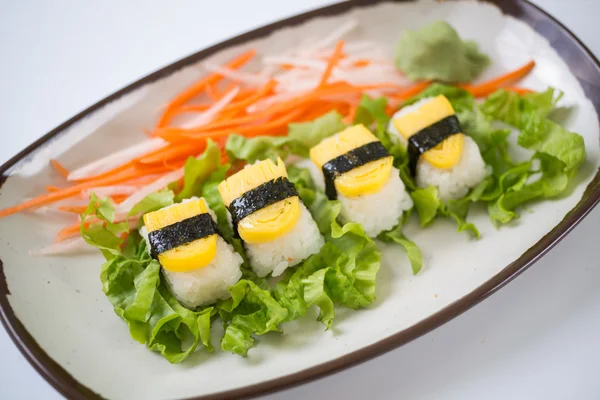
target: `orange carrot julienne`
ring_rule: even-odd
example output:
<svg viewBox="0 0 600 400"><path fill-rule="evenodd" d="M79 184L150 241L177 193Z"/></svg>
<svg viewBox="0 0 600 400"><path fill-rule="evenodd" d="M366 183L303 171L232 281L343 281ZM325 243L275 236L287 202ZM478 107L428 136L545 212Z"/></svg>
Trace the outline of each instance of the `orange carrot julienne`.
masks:
<svg viewBox="0 0 600 400"><path fill-rule="evenodd" d="M216 100L220 100L221 98L235 87L238 86L238 82L230 82L228 86L224 88L223 92L218 90L218 89L215 84ZM242 96L245 94L241 91L235 96L238 97Z"/></svg>
<svg viewBox="0 0 600 400"><path fill-rule="evenodd" d="M206 92L210 100L215 101L217 101L219 98L219 93L216 87L216 83L212 83L208 85L207 84Z"/></svg>
<svg viewBox="0 0 600 400"><path fill-rule="evenodd" d="M520 80L526 76L535 66L535 61L532 60L525 65L515 70L494 79L475 85L465 84L460 86L471 93L474 97L481 97L486 96L499 89L505 86L507 86Z"/></svg>
<svg viewBox="0 0 600 400"><path fill-rule="evenodd" d="M63 189L60 189L62 188L52 185L47 185L46 187L46 191L49 192L55 192Z"/></svg>
<svg viewBox="0 0 600 400"><path fill-rule="evenodd" d="M224 77L221 75L216 73L207 76L189 87L179 94L170 102L160 118L157 124L158 127L166 126L173 116L176 108L182 105L204 91L208 85L219 82ZM237 69L244 65L254 57L257 52L254 50L249 50L224 65L226 68L233 69Z"/></svg>
<svg viewBox="0 0 600 400"><path fill-rule="evenodd" d="M69 173L69 172L59 161L55 159L51 159L50 162L54 169L58 172L64 177L68 177Z"/></svg>
<svg viewBox="0 0 600 400"><path fill-rule="evenodd" d="M93 176L77 180L75 181L79 183L90 182L108 177L121 172L131 167L135 164L131 161L128 162L107 171L98 174Z"/></svg>
<svg viewBox="0 0 600 400"><path fill-rule="evenodd" d="M53 192L44 194L11 207L0 210L0 218L25 210L39 207L64 199L73 197L81 193L83 190L95 187L106 186L124 182L133 178L140 176L140 172L133 170L126 170L119 173L114 176L96 180L96 181L82 183Z"/></svg>
<svg viewBox="0 0 600 400"><path fill-rule="evenodd" d="M320 87L324 85L327 81L331 75L333 69L338 63L342 56L342 52L344 44L344 40L339 40L337 43L335 48L331 56L328 61L326 68L321 78L318 86Z"/></svg>
<svg viewBox="0 0 600 400"><path fill-rule="evenodd" d="M143 164L150 164L170 161L177 158L185 157L188 155L198 153L203 150L205 146L199 146L191 147L188 145L180 145L176 146L172 146L165 148L159 149L163 151L150 154L138 160Z"/></svg>
<svg viewBox="0 0 600 400"><path fill-rule="evenodd" d="M76 223L70 225L62 229L57 233L55 242L56 241L57 242L63 241L71 237L77 236L80 232L80 222L76 222ZM86 226L90 226L90 223L86 222Z"/></svg>
<svg viewBox="0 0 600 400"><path fill-rule="evenodd" d="M531 89L519 87L510 86L508 87L504 87L505 90L517 93L517 94L522 95L530 93L535 93L535 91Z"/></svg>
<svg viewBox="0 0 600 400"><path fill-rule="evenodd" d="M344 122L349 124L353 122L358 108L357 106L352 105L348 114L344 119Z"/></svg>
<svg viewBox="0 0 600 400"><path fill-rule="evenodd" d="M424 81L418 83L411 87L395 95L391 95L390 97L396 100L406 100L420 93L428 87L431 83L431 81Z"/></svg>
<svg viewBox="0 0 600 400"><path fill-rule="evenodd" d="M84 212L87 208L87 206L68 206L64 205L66 206L59 206L58 209L59 210L64 212L80 214Z"/></svg>
<svg viewBox="0 0 600 400"><path fill-rule="evenodd" d="M201 112L206 110L211 107L212 104L191 104L187 105L183 105L176 110L176 112L180 113L189 112Z"/></svg>

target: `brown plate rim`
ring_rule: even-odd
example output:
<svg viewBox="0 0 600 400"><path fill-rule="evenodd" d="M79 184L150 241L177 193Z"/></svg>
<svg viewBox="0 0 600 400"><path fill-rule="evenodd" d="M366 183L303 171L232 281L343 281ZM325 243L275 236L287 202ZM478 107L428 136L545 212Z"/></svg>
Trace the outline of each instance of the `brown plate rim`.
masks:
<svg viewBox="0 0 600 400"><path fill-rule="evenodd" d="M516 260L469 294L455 301L441 310L410 327L373 344L324 363L281 377L256 384L190 399L233 399L246 398L292 387L348 368L387 352L421 336L456 317L497 291L529 267L555 245L585 217L600 200L600 171L588 186L581 200L566 216L561 222ZM0 167L0 186L4 183L11 168L69 127L107 104L144 85L153 82L178 70L226 48L268 35L280 29L296 25L317 17L340 14L356 7L364 7L391 0L352 0L337 3L287 18L235 37L188 56L141 79L114 93L83 111L43 136ZM596 111L600 116L600 62L584 44L567 28L544 10L526 0L484 0L498 6L504 13L522 20L547 39L575 74L592 102ZM61 394L70 399L101 399L102 397L76 380L43 350L19 320L12 309L8 300L9 291L1 259L0 262L0 319L12 340L31 365ZM583 76L579 67L583 64L596 77Z"/></svg>

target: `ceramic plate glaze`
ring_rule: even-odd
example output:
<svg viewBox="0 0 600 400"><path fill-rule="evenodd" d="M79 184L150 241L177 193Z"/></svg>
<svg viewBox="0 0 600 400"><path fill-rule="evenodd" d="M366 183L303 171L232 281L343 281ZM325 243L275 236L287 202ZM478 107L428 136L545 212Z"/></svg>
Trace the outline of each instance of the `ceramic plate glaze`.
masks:
<svg viewBox="0 0 600 400"><path fill-rule="evenodd" d="M409 225L407 234L417 242L425 255L425 270L413 277L401 248L381 244L383 258L377 286L377 301L368 309L356 312L340 309L332 330L325 332L322 325L308 317L284 325L284 335L265 335L247 358L221 352L208 355L200 350L181 365L172 365L130 338L126 324L113 313L112 307L102 292L99 277L100 253L55 258L31 257L28 252L50 243L61 226L60 221L33 213L19 214L0 220L0 301L2 321L19 348L38 371L59 391L70 398L153 399L178 398L239 398L284 388L342 369L375 356L407 342L452 319L504 285L539 258L587 214L600 198L599 151L600 68L598 62L570 32L545 13L525 1L497 1L498 5L465 1L444 1L394 2L353 1L337 4L275 23L211 47L161 70L120 91L63 124L0 168L5 180L0 192L1 209L43 191L47 184L61 184L61 178L47 166L50 158L57 158L70 169L144 137L141 128L153 126L161 108L174 94L203 74L197 63L205 59L218 63L252 47L262 54L277 53L309 36L320 37L348 19L356 19L360 25L347 39L366 39L387 43L391 54L395 40L404 28L415 28L436 19L447 19L463 37L477 40L484 51L493 57L493 65L481 80L518 67L533 58L538 65L522 85L539 90L551 85L566 92L561 102L561 123L584 136L589 159L576 178L577 184L567 197L533 205L513 224L495 230L483 210L475 210L469 218L479 226L483 238L476 242L457 232L451 223L441 220L428 230Z"/></svg>

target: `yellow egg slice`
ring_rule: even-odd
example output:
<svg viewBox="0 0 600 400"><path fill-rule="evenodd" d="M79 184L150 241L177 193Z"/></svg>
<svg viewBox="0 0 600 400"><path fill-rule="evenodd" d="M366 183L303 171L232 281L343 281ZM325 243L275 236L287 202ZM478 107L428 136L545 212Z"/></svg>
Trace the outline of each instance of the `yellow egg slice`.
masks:
<svg viewBox="0 0 600 400"><path fill-rule="evenodd" d="M255 212L242 219L238 224L238 234L246 243L261 243L273 241L289 232L296 224L302 211L300 201L297 196L292 196ZM278 159L276 164L271 160L265 160L246 167L242 170L231 176L221 183L218 188L222 198L227 206L245 193L265 183L278 178L287 177L287 170L282 160Z"/></svg>
<svg viewBox="0 0 600 400"><path fill-rule="evenodd" d="M347 172L336 178L334 182L337 192L346 197L355 197L369 194L378 193L388 181L393 164L393 158L392 156L373 161Z"/></svg>
<svg viewBox="0 0 600 400"><path fill-rule="evenodd" d="M425 128L447 117L455 114L452 105L445 96L439 95L421 106L417 110L393 119L394 125L403 137L408 140L411 136ZM455 166L460 160L462 155L464 144L464 135L461 133L450 136L433 148L425 152L421 157L432 165L437 168L446 169Z"/></svg>
<svg viewBox="0 0 600 400"><path fill-rule="evenodd" d="M194 241L190 243L164 252L158 255L158 260L164 268L172 272L185 272L208 266L216 255L217 235L213 234L204 238Z"/></svg>
<svg viewBox="0 0 600 400"><path fill-rule="evenodd" d="M229 177L224 181L219 184L218 189L225 204L229 206L232 202L243 194L269 181L282 177L287 177L287 172L286 167L282 160L278 157L276 165L271 159L264 160L248 166Z"/></svg>
<svg viewBox="0 0 600 400"><path fill-rule="evenodd" d="M289 232L297 224L301 212L300 201L297 196L293 196L273 204L260 210L242 219L238 224L238 233L243 240L248 243L261 243L271 241Z"/></svg>
<svg viewBox="0 0 600 400"><path fill-rule="evenodd" d="M337 192L346 197L356 197L362 195L377 193L388 181L393 163L393 157L389 156L381 159L370 162L345 173L336 178L334 182ZM311 159L318 168L322 168L324 164L357 148L373 142L378 142L377 137L370 132L367 128L362 125L356 125L346 129L338 134L323 140L309 151Z"/></svg>
<svg viewBox="0 0 600 400"><path fill-rule="evenodd" d="M166 269L173 272L184 272L194 270L206 266L214 259L216 252L217 235L213 234L204 238L199 239L192 242L172 249L164 252L158 255L158 259L162 266ZM154 212L148 213L143 216L144 223L149 233L192 217L208 212L208 207L204 199L203 198L178 204Z"/></svg>
<svg viewBox="0 0 600 400"><path fill-rule="evenodd" d="M346 129L340 133L324 139L310 150L310 158L320 170L324 164L357 148L370 143L378 141L377 137L370 132L364 125L356 125Z"/></svg>

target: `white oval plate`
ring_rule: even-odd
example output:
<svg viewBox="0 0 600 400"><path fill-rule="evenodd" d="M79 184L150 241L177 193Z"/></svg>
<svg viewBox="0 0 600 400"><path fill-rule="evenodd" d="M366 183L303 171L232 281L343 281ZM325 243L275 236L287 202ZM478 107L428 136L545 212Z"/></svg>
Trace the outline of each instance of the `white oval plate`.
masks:
<svg viewBox="0 0 600 400"><path fill-rule="evenodd" d="M49 158L57 158L68 167L74 167L143 138L142 128L153 126L161 107L177 92L200 76L199 60L220 62L246 49L255 48L262 54L276 53L308 36L319 37L351 17L361 24L351 37L388 43L391 53L397 36L403 28L415 28L436 19L447 19L463 37L475 39L494 61L482 80L519 66L533 58L538 65L522 85L539 90L551 85L566 92L561 105L572 108L562 123L584 136L589 157L577 178L577 185L568 197L531 206L516 223L496 230L481 209L469 217L480 228L482 239L475 242L456 232L451 224L441 220L425 231L410 225L407 233L422 247L426 267L417 277L413 276L400 248L381 244L383 259L377 287L377 300L369 309L356 312L340 309L332 330L325 332L323 326L309 317L284 325L284 335L266 335L247 358L220 352L209 355L199 351L181 365L172 365L132 340L124 323L113 314L112 307L102 293L98 273L102 258L96 253L60 258L30 257L28 253L49 243L61 226L58 220L32 213L15 215L0 221L0 307L2 322L25 356L50 383L69 398L154 399L195 397L228 398L246 397L304 382L371 358L415 338L453 318L504 285L541 256L589 212L600 198L599 151L600 67L597 60L562 25L532 5L521 0L497 1L503 10L492 4L468 1L388 3L356 0L327 7L282 21L235 38L188 57L112 95L54 130L0 168L5 180L0 192L0 209L40 192L49 184L60 184L62 179L48 167Z"/></svg>

